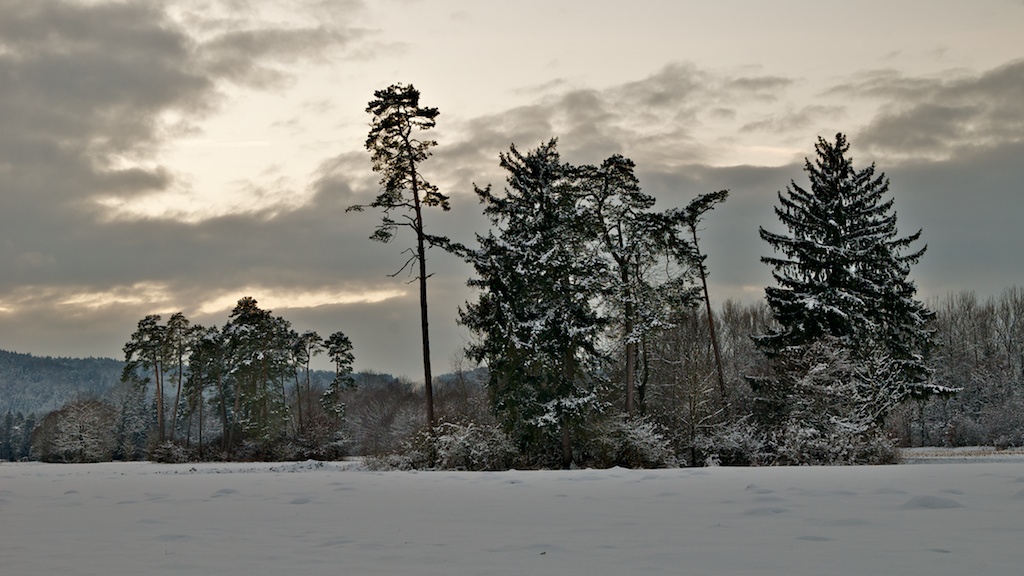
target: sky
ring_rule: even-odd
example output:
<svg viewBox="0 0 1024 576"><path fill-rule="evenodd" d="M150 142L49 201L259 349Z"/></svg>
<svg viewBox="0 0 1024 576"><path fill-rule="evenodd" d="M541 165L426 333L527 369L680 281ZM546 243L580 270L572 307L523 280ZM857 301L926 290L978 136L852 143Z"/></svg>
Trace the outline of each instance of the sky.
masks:
<svg viewBox="0 0 1024 576"><path fill-rule="evenodd" d="M804 163L819 136L848 135L855 168L874 164L889 177L902 235L921 229L928 252L911 274L925 300L968 289L984 297L1024 283L1024 231L1020 225L1024 196L1024 0L867 0L858 2L641 0L630 3L590 0L483 2L476 0L240 0L100 1L0 0L0 348L39 355L122 357L121 349L143 316L181 311L195 323L222 325L237 300L248 295L301 330L349 334L355 347L356 367L415 377L420 371L418 296L410 277L395 276L413 239L404 234L388 245L368 240L380 215L344 212L347 206L370 202L380 188L364 147L373 92L394 83L412 83L440 114L433 136L439 143L422 172L451 199L451 213L427 213L426 228L470 244L486 227L472 185L505 185L497 157L513 144L524 152L555 136L564 161L595 165L614 153L633 159L643 191L658 198L657 208L681 207L699 194L729 188L730 199L707 216L701 238L714 302L759 300L772 277L758 258L769 253L757 229L778 227L772 207L791 180L805 186ZM476 297L465 285L472 270L452 256L434 250L428 255L433 372L456 367L469 334L456 323L458 306Z"/></svg>

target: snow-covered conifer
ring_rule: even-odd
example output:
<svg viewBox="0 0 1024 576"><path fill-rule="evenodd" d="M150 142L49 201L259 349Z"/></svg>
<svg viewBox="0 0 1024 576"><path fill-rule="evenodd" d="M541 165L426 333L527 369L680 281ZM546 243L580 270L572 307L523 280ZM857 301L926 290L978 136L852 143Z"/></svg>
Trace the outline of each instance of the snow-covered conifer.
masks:
<svg viewBox="0 0 1024 576"><path fill-rule="evenodd" d="M916 298L916 285L909 278L910 266L918 262L926 248L906 252L912 243L919 239L921 231L902 237L898 235L892 198L886 198L890 182L884 174L875 175L875 165L856 171L847 155L849 144L841 133L834 144L820 138L816 146L817 161L804 163L810 182L809 191L792 182L785 193L780 192L776 214L789 233L779 234L761 228L760 235L779 255L762 257L762 261L772 267L777 286L766 287L767 301L780 327L756 338L759 346L769 357L775 357L790 347L807 345L827 335L838 339L860 359L879 352L895 359L913 394L926 395L930 390L924 383L927 375L922 355L931 334L925 325L933 314Z"/></svg>
<svg viewBox="0 0 1024 576"><path fill-rule="evenodd" d="M849 145L844 135L838 133L834 144L820 137L815 147L817 160L804 162L811 186L806 190L794 182L778 195L779 204L774 211L789 233L773 233L761 227L760 234L776 253L761 260L770 266L777 285L766 287L767 302L779 327L755 338L758 347L776 363L776 376L769 382L756 380L754 386L784 402L774 410L791 411L798 397L821 380L793 372L822 365L805 357L810 351L827 339L829 355L838 355L863 369L857 369L858 378L871 377L872 385L886 387L876 395L887 401L874 404L873 424L880 423L892 402L943 391L928 383L928 373L923 356L931 334L926 325L932 314L916 297L916 285L909 279L910 267L920 259L926 248L911 250L909 246L919 239L921 232L899 237L887 176L875 173L875 165L857 171L848 155ZM837 387L829 393L837 406L851 399ZM780 394L779 386L788 387ZM795 356L805 361L793 362Z"/></svg>
<svg viewBox="0 0 1024 576"><path fill-rule="evenodd" d="M508 175L505 194L494 194L490 187L477 190L493 228L486 236L477 235L478 250L461 249L462 255L474 266L477 276L468 283L481 291L479 299L460 311L460 321L478 337L468 350L470 357L487 363L493 406L501 422L527 450L558 457L565 467L572 462L572 427L581 423L597 404L593 365L598 356L597 347L603 324L594 301L603 288L605 262L593 251L594 232L580 216L580 192L572 168L560 161L554 139L523 155L514 146L499 158Z"/></svg>

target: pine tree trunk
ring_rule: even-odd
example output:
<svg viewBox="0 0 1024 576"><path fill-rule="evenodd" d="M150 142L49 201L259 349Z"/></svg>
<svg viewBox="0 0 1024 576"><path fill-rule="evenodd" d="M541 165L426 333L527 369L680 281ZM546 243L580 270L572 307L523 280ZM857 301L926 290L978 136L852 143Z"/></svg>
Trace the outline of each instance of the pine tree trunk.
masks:
<svg viewBox="0 0 1024 576"><path fill-rule="evenodd" d="M297 413L297 431L300 436L304 430L303 415L303 406L302 404L303 400L302 387L298 371L296 369L295 374L296 405ZM307 369L307 378L308 376L308 367Z"/></svg>
<svg viewBox="0 0 1024 576"><path fill-rule="evenodd" d="M424 372L424 389L426 409L426 422L432 434L435 423L429 337L426 254L425 237L422 215L422 208L415 168L415 164L410 160L410 168L412 176L412 189L414 201L415 219L415 230L417 237L417 256L419 267L419 281L422 349Z"/></svg>
<svg viewBox="0 0 1024 576"><path fill-rule="evenodd" d="M636 343L630 340L626 345L626 408L627 416L631 418L634 414L635 404L634 400L636 387L636 371L637 349ZM632 320L627 320L625 327L626 334L631 335L634 329L634 324Z"/></svg>
<svg viewBox="0 0 1024 576"><path fill-rule="evenodd" d="M226 392L222 376L218 371L217 381L218 391L220 395L220 400L222 427L222 448L226 449L230 445L231 437L231 432L228 418Z"/></svg>
<svg viewBox="0 0 1024 576"><path fill-rule="evenodd" d="M202 460L204 455L203 452L204 449L203 444L203 386L201 382L198 386L198 396L197 400L198 408L198 434L199 456L200 460Z"/></svg>
<svg viewBox="0 0 1024 576"><path fill-rule="evenodd" d="M639 348L640 363L642 368L641 372L642 376L636 388L637 402L637 409L640 416L643 417L646 411L646 404L645 400L650 370L650 365L647 336L645 334L641 340L641 345Z"/></svg>
<svg viewBox="0 0 1024 576"><path fill-rule="evenodd" d="M710 338L716 366L719 391L724 405L728 407L726 386L725 383L724 370L717 337L706 277L706 273L699 247L696 231L696 227L691 227L691 231L693 236L694 247L697 257L700 262L698 269L701 279Z"/></svg>
<svg viewBox="0 0 1024 576"><path fill-rule="evenodd" d="M307 416L311 414L312 410L312 406L310 402L311 394L310 369L310 360L312 357L312 352L309 352L305 368L305 387L304 396L306 405L305 406Z"/></svg>
<svg viewBox="0 0 1024 576"><path fill-rule="evenodd" d="M434 427L435 422L431 368L427 300L426 267L424 241L421 234L419 239L420 265L420 302L422 343L426 408L426 419L431 431Z"/></svg>
<svg viewBox="0 0 1024 576"><path fill-rule="evenodd" d="M630 288L630 279L628 263L620 263L621 271L621 279L627 291L627 299L624 312L625 316L624 330L626 341L625 351L626 357L625 375L626 391L626 408L627 416L631 418L634 413L634 402L636 383L636 370L637 346L633 339L633 332L635 328L635 305L633 301L633 292Z"/></svg>
<svg viewBox="0 0 1024 576"><path fill-rule="evenodd" d="M563 469L569 469L572 464L572 449L570 428L568 418L563 414L560 419L561 421L561 462Z"/></svg>
<svg viewBox="0 0 1024 576"><path fill-rule="evenodd" d="M155 389L157 413L158 442L163 443L165 439L165 426L164 422L165 414L163 398L163 376L160 364L158 361L154 366Z"/></svg>
<svg viewBox="0 0 1024 576"><path fill-rule="evenodd" d="M177 372L177 388L174 403L172 410L170 432L170 440L172 443L175 439L175 435L177 416L181 393L182 385L183 360L179 357Z"/></svg>

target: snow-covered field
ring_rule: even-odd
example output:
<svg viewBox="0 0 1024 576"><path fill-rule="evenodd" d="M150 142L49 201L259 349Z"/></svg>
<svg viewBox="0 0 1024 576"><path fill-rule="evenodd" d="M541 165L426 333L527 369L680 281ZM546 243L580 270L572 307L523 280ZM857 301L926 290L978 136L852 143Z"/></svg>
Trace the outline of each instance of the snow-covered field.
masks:
<svg viewBox="0 0 1024 576"><path fill-rule="evenodd" d="M515 471L496 473L360 471L345 463L161 465L147 463L120 463L89 465L0 464L0 573L6 576L215 574L219 575L602 575L651 574L696 575L1016 575L1024 572L1024 455L1003 454L974 460L963 454L956 463L925 455L901 466L815 468L717 468L662 470Z"/></svg>

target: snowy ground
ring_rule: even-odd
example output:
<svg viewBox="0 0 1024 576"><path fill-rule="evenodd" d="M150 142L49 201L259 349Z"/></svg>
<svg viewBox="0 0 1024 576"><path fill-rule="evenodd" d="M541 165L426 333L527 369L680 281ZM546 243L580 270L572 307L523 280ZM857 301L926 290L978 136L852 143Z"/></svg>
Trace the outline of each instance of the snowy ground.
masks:
<svg viewBox="0 0 1024 576"><path fill-rule="evenodd" d="M1024 564L1024 455L1006 453L975 460L961 454L956 462L915 454L912 461L930 463L880 467L794 468L722 468L654 470L373 473L341 463L164 465L137 463L84 465L0 464L0 575L161 575L165 574L270 575L604 575L649 574L698 575L1021 575Z"/></svg>

